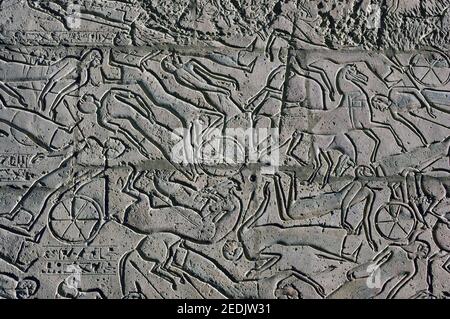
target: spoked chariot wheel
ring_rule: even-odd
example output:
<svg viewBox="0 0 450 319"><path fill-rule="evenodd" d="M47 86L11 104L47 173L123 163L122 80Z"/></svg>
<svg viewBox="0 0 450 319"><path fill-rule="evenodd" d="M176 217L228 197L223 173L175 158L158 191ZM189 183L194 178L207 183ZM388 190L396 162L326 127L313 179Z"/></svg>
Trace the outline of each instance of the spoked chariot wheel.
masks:
<svg viewBox="0 0 450 319"><path fill-rule="evenodd" d="M101 207L96 201L86 196L78 195L77 195L64 198L54 206L49 213L49 218L48 225L53 235L58 239L64 242L71 243L86 243L93 239L98 233L103 221L103 216Z"/></svg>
<svg viewBox="0 0 450 319"><path fill-rule="evenodd" d="M425 52L414 55L410 62L411 71L415 79L425 86L430 87L440 87L446 85L450 80L450 62L448 58L443 54L439 52L435 51L428 51L430 52Z"/></svg>
<svg viewBox="0 0 450 319"><path fill-rule="evenodd" d="M375 216L375 223L378 233L384 238L393 241L398 241L408 239L416 225L416 219L412 208L406 204L401 202L389 202L381 207L377 212Z"/></svg>

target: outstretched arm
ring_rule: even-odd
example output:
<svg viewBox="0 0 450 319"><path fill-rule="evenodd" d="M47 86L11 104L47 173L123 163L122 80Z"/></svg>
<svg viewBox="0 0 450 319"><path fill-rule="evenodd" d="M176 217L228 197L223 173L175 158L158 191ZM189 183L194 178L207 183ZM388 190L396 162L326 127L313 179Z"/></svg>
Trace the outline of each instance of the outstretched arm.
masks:
<svg viewBox="0 0 450 319"><path fill-rule="evenodd" d="M400 87L396 88L392 88L391 95L392 99L396 95L409 94L413 95L426 109L428 113L432 118L436 118L436 116L433 111L432 107L430 104L419 90L415 88L411 87Z"/></svg>
<svg viewBox="0 0 450 319"><path fill-rule="evenodd" d="M53 75L51 77L47 82L40 94L38 101L42 110L45 110L45 99L47 95L53 88L57 83L59 81L63 79L71 73L76 70L76 63L72 63L71 59L69 57L69 61L60 69Z"/></svg>
<svg viewBox="0 0 450 319"><path fill-rule="evenodd" d="M366 263L360 265L354 268L347 273L347 276L349 280L361 279L370 277L373 270L378 269L386 262L390 259L393 253L388 247L376 256L373 260Z"/></svg>
<svg viewBox="0 0 450 319"><path fill-rule="evenodd" d="M270 192L269 188L270 184L269 182L266 182L263 192L264 192L264 199L263 201L254 215L250 217L247 221L245 221L240 231L244 233L247 229L252 227L262 216L266 211L267 208L270 201Z"/></svg>
<svg viewBox="0 0 450 319"><path fill-rule="evenodd" d="M239 88L239 84L237 80L230 76L224 75L217 73L213 72L207 68L197 61L195 60L190 60L188 63L192 65L194 72L196 72L200 74L203 74L216 80L228 83L233 84L238 91Z"/></svg>
<svg viewBox="0 0 450 319"><path fill-rule="evenodd" d="M270 35L266 45L265 52L265 54L273 63L274 59L273 50L273 46L276 40L280 38L287 42L289 42L291 37L291 32L289 31L278 29L279 30L274 30Z"/></svg>
<svg viewBox="0 0 450 319"><path fill-rule="evenodd" d="M425 137L420 130L416 127L406 118L402 115L395 111L390 108L390 110L392 118L401 123L411 130L421 141L424 146L425 146L429 145Z"/></svg>
<svg viewBox="0 0 450 319"><path fill-rule="evenodd" d="M403 274L403 276L401 280L391 289L387 297L387 299L391 299L395 298L401 289L411 280L412 280L415 275L417 271L415 267L415 270L412 272Z"/></svg>
<svg viewBox="0 0 450 319"><path fill-rule="evenodd" d="M351 230L352 226L347 223L347 215L350 208L354 203L355 205L355 199L358 194L362 189L363 187L360 181L355 181L346 187L346 190L344 190L345 194L342 201L341 208L341 225L348 230Z"/></svg>

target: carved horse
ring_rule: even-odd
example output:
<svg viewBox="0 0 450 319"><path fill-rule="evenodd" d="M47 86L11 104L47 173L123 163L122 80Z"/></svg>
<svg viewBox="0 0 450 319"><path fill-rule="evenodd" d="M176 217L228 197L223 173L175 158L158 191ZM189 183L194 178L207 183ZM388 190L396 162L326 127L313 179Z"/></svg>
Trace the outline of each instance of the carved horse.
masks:
<svg viewBox="0 0 450 319"><path fill-rule="evenodd" d="M405 146L391 124L380 122L374 119L371 102L363 88L367 83L368 77L361 72L355 64L347 64L338 72L336 81L338 90L342 97L337 108L329 110L315 110L304 107L297 107L284 110L283 125L288 127L288 131L302 133L293 138L301 139L303 134L310 134L318 136L331 137L332 141L329 146L339 150L349 157L356 163L357 161L357 151L356 147L350 139L348 133L355 131L361 131L374 141L375 145L371 157L371 161L375 162L378 151L381 141L374 131L374 129L382 128L390 131L399 147L406 152ZM311 177L312 181L320 168L320 155L324 157L330 167L332 166L332 161L331 156L322 150L316 145L314 145L314 157L316 170ZM300 140L296 141L292 141L291 146L288 151L288 155L296 147Z"/></svg>
<svg viewBox="0 0 450 319"><path fill-rule="evenodd" d="M138 233L146 236L137 247L137 251L144 260L155 263L151 271L158 276L169 281L176 288L175 278L183 279L182 274L171 265L175 250L185 241L205 245L216 243L228 235L235 227L241 215L242 203L235 193L237 185L231 180L199 191L185 185L180 184L161 177L149 176L149 172L137 174L135 170L129 176L123 191L136 200L127 208L124 217L123 224Z"/></svg>

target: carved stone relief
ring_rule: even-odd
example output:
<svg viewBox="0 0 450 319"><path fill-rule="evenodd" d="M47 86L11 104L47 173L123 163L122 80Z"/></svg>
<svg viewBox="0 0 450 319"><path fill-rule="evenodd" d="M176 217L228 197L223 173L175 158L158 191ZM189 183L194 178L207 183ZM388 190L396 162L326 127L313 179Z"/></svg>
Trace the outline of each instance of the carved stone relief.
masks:
<svg viewBox="0 0 450 319"><path fill-rule="evenodd" d="M348 0L84 0L74 1L4 0L0 2L0 254L0 298L367 298L446 298L450 296L450 152L450 61L448 40L450 1Z"/></svg>

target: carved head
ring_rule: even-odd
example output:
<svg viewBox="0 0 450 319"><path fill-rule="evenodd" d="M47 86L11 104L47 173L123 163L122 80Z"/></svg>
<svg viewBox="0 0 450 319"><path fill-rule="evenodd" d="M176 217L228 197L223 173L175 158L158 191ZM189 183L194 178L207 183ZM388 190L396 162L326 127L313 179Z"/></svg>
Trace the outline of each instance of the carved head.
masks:
<svg viewBox="0 0 450 319"><path fill-rule="evenodd" d="M94 95L90 94L85 94L78 102L78 108L81 113L86 114L92 114L96 112L96 111L100 106L100 104L98 100Z"/></svg>
<svg viewBox="0 0 450 319"><path fill-rule="evenodd" d="M133 40L129 33L127 32L119 32L114 39L114 44L118 46L126 46L131 45L133 44Z"/></svg>
<svg viewBox="0 0 450 319"><path fill-rule="evenodd" d="M344 78L349 81L354 83L358 83L363 85L367 85L368 79L368 77L359 70L356 64L348 64L340 71L344 73Z"/></svg>
<svg viewBox="0 0 450 319"><path fill-rule="evenodd" d="M147 299L147 297L141 292L129 292L128 294L124 295L122 299L133 299L137 300L142 299Z"/></svg>
<svg viewBox="0 0 450 319"><path fill-rule="evenodd" d="M430 244L425 241L421 240L415 240L414 242L404 247L404 250L408 253L408 257L413 260L414 259L426 259L429 255L431 251L431 249Z"/></svg>
<svg viewBox="0 0 450 319"><path fill-rule="evenodd" d="M83 61L85 65L87 65L91 67L95 67L100 66L103 62L103 55L101 51L97 49L92 49L83 56L82 61Z"/></svg>
<svg viewBox="0 0 450 319"><path fill-rule="evenodd" d="M230 261L237 261L242 257L243 253L243 248L241 243L235 240L227 240L224 245L222 249L222 252L225 258Z"/></svg>
<svg viewBox="0 0 450 319"><path fill-rule="evenodd" d="M285 284L283 285L279 285L275 291L275 296L279 299L301 299L301 294L294 285L290 284Z"/></svg>
<svg viewBox="0 0 450 319"><path fill-rule="evenodd" d="M384 95L380 94L377 94L371 98L371 103L372 107L383 112L389 109L390 103L390 101L388 97Z"/></svg>
<svg viewBox="0 0 450 319"><path fill-rule="evenodd" d="M36 278L31 277L27 277L22 280L17 284L16 291L16 295L18 299L28 299L36 294L36 293L39 288L39 283Z"/></svg>
<svg viewBox="0 0 450 319"><path fill-rule="evenodd" d="M416 247L416 257L420 259L425 259L429 256L431 249L430 245L427 242L418 240L419 241L416 241L417 246Z"/></svg>
<svg viewBox="0 0 450 319"><path fill-rule="evenodd" d="M288 56L289 52L287 48L280 48L278 56L281 63L286 64L287 64L288 60Z"/></svg>
<svg viewBox="0 0 450 319"><path fill-rule="evenodd" d="M376 175L374 170L372 167L365 165L360 165L355 168L355 173L356 177L373 177Z"/></svg>
<svg viewBox="0 0 450 319"><path fill-rule="evenodd" d="M176 71L183 66L183 63L181 59L178 54L174 53L173 53L169 55L168 55L162 59L161 63L161 67L162 67L164 71L171 73L175 72Z"/></svg>
<svg viewBox="0 0 450 319"><path fill-rule="evenodd" d="M238 189L238 183L231 179L227 179L227 180L206 188L204 190L205 193L216 194L223 196L221 197L226 197L232 193L232 191Z"/></svg>

